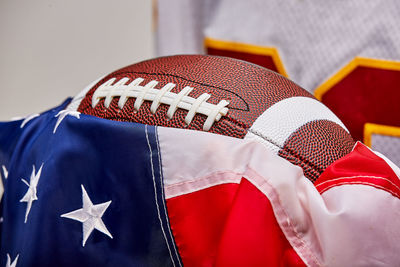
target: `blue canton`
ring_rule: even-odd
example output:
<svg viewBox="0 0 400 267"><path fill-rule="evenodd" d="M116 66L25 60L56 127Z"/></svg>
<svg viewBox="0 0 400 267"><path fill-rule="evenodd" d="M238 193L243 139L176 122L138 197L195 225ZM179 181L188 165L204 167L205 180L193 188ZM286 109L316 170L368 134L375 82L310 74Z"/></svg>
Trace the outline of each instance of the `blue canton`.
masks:
<svg viewBox="0 0 400 267"><path fill-rule="evenodd" d="M73 112L66 112L69 99L59 107L23 120L0 123L0 163L4 193L0 206L0 266L177 266L181 266L181 261L176 248L169 225L163 190L161 162L156 127L133 123L112 121Z"/></svg>

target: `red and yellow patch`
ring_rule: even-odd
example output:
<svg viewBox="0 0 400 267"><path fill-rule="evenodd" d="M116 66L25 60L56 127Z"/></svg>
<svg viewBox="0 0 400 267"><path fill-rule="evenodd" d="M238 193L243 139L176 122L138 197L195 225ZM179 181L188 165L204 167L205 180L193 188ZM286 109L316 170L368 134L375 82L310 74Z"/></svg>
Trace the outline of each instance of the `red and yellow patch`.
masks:
<svg viewBox="0 0 400 267"><path fill-rule="evenodd" d="M333 111L343 122L349 130L355 140L364 140L367 145L371 145L370 138L364 134L369 132L366 128L368 124L381 125L380 128L391 127L400 127L400 106L399 102L400 98L400 62L367 58L356 57L314 90L315 97L321 101ZM248 61L262 66L275 71L288 78L277 48L260 46L235 42L218 40L207 38L205 40L205 47L208 54L213 55L227 56ZM385 134L388 132L384 130Z"/></svg>

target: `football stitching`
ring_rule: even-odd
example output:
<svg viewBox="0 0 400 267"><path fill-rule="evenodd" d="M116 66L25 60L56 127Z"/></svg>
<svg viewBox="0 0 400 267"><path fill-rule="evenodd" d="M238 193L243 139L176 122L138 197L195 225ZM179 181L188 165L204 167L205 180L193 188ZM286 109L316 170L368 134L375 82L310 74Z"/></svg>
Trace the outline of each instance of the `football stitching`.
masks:
<svg viewBox="0 0 400 267"><path fill-rule="evenodd" d="M99 86L112 76L127 75L132 73L139 74L143 74L158 75L157 73L156 73L126 71L125 72L113 73L107 76L100 80L97 84L93 86L91 90L87 92L86 97L92 96ZM161 74L160 75L171 76L179 78L200 85L204 86L208 86L225 91L229 92L237 96L246 104L247 110L242 109L229 106L229 109L249 112L250 110L248 103L241 97L237 94L229 90L217 87L194 81L175 75ZM248 125L243 121L238 120L232 117L224 116L220 121L216 122L216 125L220 124L223 121L228 121L233 123L233 124L246 131L248 131L251 125ZM107 116L106 114L102 114L102 118L106 119L130 122L133 120L131 118L127 118L115 116ZM90 104L86 106L80 107L82 113L90 114L90 110L94 110L93 109ZM104 103L104 99L98 103L102 103L105 109ZM121 79L123 78L118 78ZM241 137L242 138L245 136Z"/></svg>
<svg viewBox="0 0 400 267"><path fill-rule="evenodd" d="M178 93L169 92L177 85L174 83L168 83L158 90L154 87L159 83L154 80L144 85L140 84L145 80L142 78L137 78L128 84L129 78L124 78L120 79L116 82L116 78L112 78L99 86L92 95L92 107L95 108L99 101L104 98L104 106L108 109L112 101L115 97L119 97L118 108L122 110L128 98L135 98L134 109L138 112L144 101L148 101L152 102L150 109L151 114L155 114L160 104L169 106L167 117L171 120L177 109L187 110L188 112L185 118L185 122L188 126L192 122L193 118L196 114L202 114L208 116L203 125L203 130L208 131L212 126L214 122L219 121L221 117L225 116L229 110L226 106L230 103L222 98L217 105L206 101L212 96L210 94L204 93L196 98L191 97L187 95L195 88L186 86Z"/></svg>

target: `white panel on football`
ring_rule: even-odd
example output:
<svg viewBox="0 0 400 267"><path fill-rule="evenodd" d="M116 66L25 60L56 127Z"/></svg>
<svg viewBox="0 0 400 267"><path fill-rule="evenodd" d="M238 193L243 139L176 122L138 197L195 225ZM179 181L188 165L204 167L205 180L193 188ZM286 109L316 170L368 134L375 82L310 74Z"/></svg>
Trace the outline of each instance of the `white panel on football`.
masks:
<svg viewBox="0 0 400 267"><path fill-rule="evenodd" d="M309 122L319 120L326 120L334 122L341 126L348 132L347 128L344 125L327 107L320 102L312 98L306 97L291 97L283 100L273 105L269 108L259 117L256 120L251 127L245 138L249 139L253 139L255 138L263 143L276 152L278 152L280 147L283 147L287 138L299 128Z"/></svg>
<svg viewBox="0 0 400 267"><path fill-rule="evenodd" d="M117 69L153 56L152 7L152 1L128 0L103 1L93 0L80 1L76 0L63 1L59 0L40 0L36 1L22 0L1 0L0 5L0 32L1 36L0 49L0 120L7 120L15 116L25 116L31 113L38 113L59 104L68 96L73 96L83 89L87 84L105 74Z"/></svg>
<svg viewBox="0 0 400 267"><path fill-rule="evenodd" d="M371 148L374 150L382 153L394 163L398 166L400 166L400 153L399 155L400 147L400 137L383 135L377 134L372 134L371 137Z"/></svg>

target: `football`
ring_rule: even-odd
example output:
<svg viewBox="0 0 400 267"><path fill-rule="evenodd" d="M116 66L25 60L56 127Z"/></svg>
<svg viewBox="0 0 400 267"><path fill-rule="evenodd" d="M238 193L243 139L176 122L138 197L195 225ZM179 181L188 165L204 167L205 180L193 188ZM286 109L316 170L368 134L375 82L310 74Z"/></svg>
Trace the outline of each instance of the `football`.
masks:
<svg viewBox="0 0 400 267"><path fill-rule="evenodd" d="M197 55L179 55L148 60L122 68L104 77L87 90L78 108L79 112L110 120L125 121L167 127L184 128L188 130L206 131L213 134L218 134L260 142L280 156L303 168L305 174L313 183L329 165L350 152L355 143L345 126L330 110L304 89L288 79L274 72L257 65L231 58Z"/></svg>

